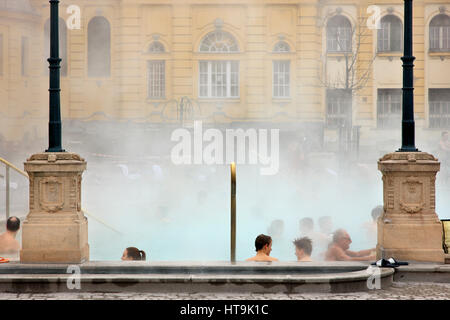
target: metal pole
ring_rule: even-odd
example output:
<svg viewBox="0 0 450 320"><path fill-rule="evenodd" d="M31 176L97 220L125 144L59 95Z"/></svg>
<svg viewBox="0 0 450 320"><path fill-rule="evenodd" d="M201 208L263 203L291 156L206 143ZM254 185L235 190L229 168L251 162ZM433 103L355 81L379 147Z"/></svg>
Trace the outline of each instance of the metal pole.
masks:
<svg viewBox="0 0 450 320"><path fill-rule="evenodd" d="M230 240L231 246L231 259L230 257L231 262L235 262L236 260L236 167L235 162L231 163L231 242Z"/></svg>
<svg viewBox="0 0 450 320"><path fill-rule="evenodd" d="M415 146L415 133L414 110L414 84L413 71L415 58L413 55L413 0L404 0L404 17L405 21L404 26L404 56L401 58L403 62L403 80L402 113L402 145L398 152L418 152L418 150Z"/></svg>
<svg viewBox="0 0 450 320"><path fill-rule="evenodd" d="M60 64L61 60L59 57L59 15L58 10L59 0L50 0L50 58L48 59L49 65L49 80L50 84L49 93L49 148L45 152L65 152L62 148L61 118L60 107Z"/></svg>
<svg viewBox="0 0 450 320"><path fill-rule="evenodd" d="M10 169L7 165L6 167L5 181L6 185L6 220L8 220L10 216Z"/></svg>

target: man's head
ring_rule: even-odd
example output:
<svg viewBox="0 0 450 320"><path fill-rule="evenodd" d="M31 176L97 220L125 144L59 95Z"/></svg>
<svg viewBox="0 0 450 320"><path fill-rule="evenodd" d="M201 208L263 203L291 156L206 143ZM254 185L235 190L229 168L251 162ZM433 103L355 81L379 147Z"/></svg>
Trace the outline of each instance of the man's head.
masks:
<svg viewBox="0 0 450 320"><path fill-rule="evenodd" d="M348 233L343 229L339 229L335 231L333 235L333 243L334 243L344 250L347 250L352 242L352 241Z"/></svg>
<svg viewBox="0 0 450 320"><path fill-rule="evenodd" d="M296 249L295 248L295 253L298 259L299 260L300 260L306 256L311 256L312 248L312 241L311 239L307 237L302 237L304 238L298 238L293 241L294 244Z"/></svg>
<svg viewBox="0 0 450 320"><path fill-rule="evenodd" d="M17 232L20 228L20 222L19 218L12 216L14 217L10 217L7 221L7 231L12 232Z"/></svg>
<svg viewBox="0 0 450 320"><path fill-rule="evenodd" d="M373 221L377 221L378 217L383 213L383 207L384 206L380 205L372 209L371 214Z"/></svg>
<svg viewBox="0 0 450 320"><path fill-rule="evenodd" d="M299 221L299 225L300 233L303 234L307 234L313 231L314 227L314 223L312 219L313 218L305 217L307 218L303 218Z"/></svg>
<svg viewBox="0 0 450 320"><path fill-rule="evenodd" d="M255 248L257 252L261 251L266 254L269 255L271 251L272 243L272 239L270 236L262 234L259 234L255 240Z"/></svg>

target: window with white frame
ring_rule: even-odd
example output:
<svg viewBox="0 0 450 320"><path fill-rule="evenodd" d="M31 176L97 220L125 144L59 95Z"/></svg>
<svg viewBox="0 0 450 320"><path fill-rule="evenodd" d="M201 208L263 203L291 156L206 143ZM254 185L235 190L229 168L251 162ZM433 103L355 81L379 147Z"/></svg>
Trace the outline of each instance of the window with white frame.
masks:
<svg viewBox="0 0 450 320"><path fill-rule="evenodd" d="M447 89L429 89L429 124L430 128L450 128L450 89L446 88Z"/></svg>
<svg viewBox="0 0 450 320"><path fill-rule="evenodd" d="M397 17L393 15L387 15L382 18L380 22L380 28L377 33L378 42L377 46L378 48L378 52L399 52L402 50L402 46L403 40L402 41L403 34L402 30L403 26L401 20Z"/></svg>
<svg viewBox="0 0 450 320"><path fill-rule="evenodd" d="M239 52L239 47L234 37L229 33L225 31L221 30L217 30L207 34L202 40L200 44L199 50L200 52L219 53L234 53Z"/></svg>
<svg viewBox="0 0 450 320"><path fill-rule="evenodd" d="M352 95L350 90L344 89L328 89L326 93L327 106L326 113L326 123L327 127L332 128L349 125L351 121L352 101Z"/></svg>
<svg viewBox="0 0 450 320"><path fill-rule="evenodd" d="M239 61L224 61L216 60L214 61L199 61L199 97L204 98L239 98Z"/></svg>
<svg viewBox="0 0 450 320"><path fill-rule="evenodd" d="M148 62L148 90L147 99L161 99L165 98L165 60L153 60Z"/></svg>
<svg viewBox="0 0 450 320"><path fill-rule="evenodd" d="M329 52L350 52L352 45L352 27L350 21L345 17L341 15L336 15L329 20L327 24L326 30L327 50Z"/></svg>
<svg viewBox="0 0 450 320"><path fill-rule="evenodd" d="M201 60L199 63L199 98L239 98L239 61L231 60ZM238 43L231 34L222 30L216 30L206 35L202 40L199 47L199 52L204 53L211 53L215 54L226 53L239 53L239 48Z"/></svg>
<svg viewBox="0 0 450 320"><path fill-rule="evenodd" d="M439 14L431 20L430 25L429 31L430 43L430 51L450 51L450 17L445 14Z"/></svg>
<svg viewBox="0 0 450 320"><path fill-rule="evenodd" d="M273 63L273 98L286 98L290 97L290 60L274 60Z"/></svg>
<svg viewBox="0 0 450 320"><path fill-rule="evenodd" d="M401 125L401 119L402 97L402 89L378 89L377 100L377 126L380 128L399 128Z"/></svg>

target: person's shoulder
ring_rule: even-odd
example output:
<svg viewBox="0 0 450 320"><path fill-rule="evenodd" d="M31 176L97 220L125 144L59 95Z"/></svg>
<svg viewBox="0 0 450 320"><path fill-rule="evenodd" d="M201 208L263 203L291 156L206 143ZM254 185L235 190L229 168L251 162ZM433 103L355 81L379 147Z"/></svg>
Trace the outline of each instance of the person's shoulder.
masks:
<svg viewBox="0 0 450 320"><path fill-rule="evenodd" d="M278 261L280 260L274 257L269 257L271 256L268 257L270 261Z"/></svg>

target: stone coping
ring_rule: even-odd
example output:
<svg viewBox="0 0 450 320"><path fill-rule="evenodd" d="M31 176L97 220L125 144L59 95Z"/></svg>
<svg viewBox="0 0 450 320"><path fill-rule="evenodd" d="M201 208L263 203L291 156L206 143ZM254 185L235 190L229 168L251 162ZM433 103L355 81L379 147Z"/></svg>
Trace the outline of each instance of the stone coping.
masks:
<svg viewBox="0 0 450 320"><path fill-rule="evenodd" d="M368 270L369 262L253 262L167 262L112 261L110 262L87 262L79 265L80 269L80 290L86 292L241 292L269 293L284 292L343 292L364 291L368 290L368 283L373 275L373 271ZM65 264L24 264L17 261L0 265L0 292L65 292L69 291L67 283L73 279L73 274L67 268L71 265ZM395 270L391 268L375 268L382 287L389 287L392 283Z"/></svg>
<svg viewBox="0 0 450 320"><path fill-rule="evenodd" d="M224 261L177 261L173 262L145 261L90 261L78 265L82 273L89 274L241 274L273 274L298 273L304 274L311 273L316 274L352 272L366 270L370 263L368 262L260 262L254 262L240 261L235 263ZM72 264L35 264L21 263L17 261L12 261L8 263L0 264L0 274L66 274L67 268Z"/></svg>

